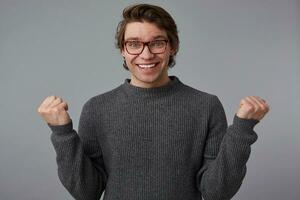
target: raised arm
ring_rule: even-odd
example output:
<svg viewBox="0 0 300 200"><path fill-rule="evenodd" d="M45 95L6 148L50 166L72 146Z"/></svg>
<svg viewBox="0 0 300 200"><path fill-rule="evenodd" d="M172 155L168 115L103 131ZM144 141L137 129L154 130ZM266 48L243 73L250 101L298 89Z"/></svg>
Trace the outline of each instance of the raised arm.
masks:
<svg viewBox="0 0 300 200"><path fill-rule="evenodd" d="M201 192L204 200L230 200L236 193L241 185L246 173L246 163L249 158L251 149L250 147L257 139L257 135L253 129L255 126L268 110L268 108L264 108L260 109L257 104L252 106L245 102L245 99L242 100L238 111L233 120L233 124L227 127L227 122L224 110L222 105L218 98L214 96L212 101L211 114L209 121L209 132L206 144L204 156L204 162L203 166L199 171L196 178L197 183L197 187ZM251 114L253 112L257 113L255 115Z"/></svg>
<svg viewBox="0 0 300 200"><path fill-rule="evenodd" d="M72 120L70 118L67 112L68 107L66 102L61 99L54 96L46 98L39 108L38 111L52 130L51 139L57 155L56 159L58 167L58 175L60 180L64 186L76 200L99 200L105 187L107 176L105 172L105 168L103 162L101 150L97 141L94 125L93 111L89 100L84 106L81 113L79 124L78 134L73 128Z"/></svg>

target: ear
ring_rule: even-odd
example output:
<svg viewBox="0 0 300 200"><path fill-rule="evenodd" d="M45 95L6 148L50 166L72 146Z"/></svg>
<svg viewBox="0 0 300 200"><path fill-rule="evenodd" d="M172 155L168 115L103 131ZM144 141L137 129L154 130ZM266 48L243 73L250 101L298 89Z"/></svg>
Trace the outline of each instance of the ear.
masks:
<svg viewBox="0 0 300 200"><path fill-rule="evenodd" d="M173 56L175 55L176 51L174 47L170 46L170 55Z"/></svg>
<svg viewBox="0 0 300 200"><path fill-rule="evenodd" d="M125 53L124 48L120 50L122 56L125 57Z"/></svg>
<svg viewBox="0 0 300 200"><path fill-rule="evenodd" d="M170 51L170 55L173 56L174 56L175 52L176 51L172 48Z"/></svg>

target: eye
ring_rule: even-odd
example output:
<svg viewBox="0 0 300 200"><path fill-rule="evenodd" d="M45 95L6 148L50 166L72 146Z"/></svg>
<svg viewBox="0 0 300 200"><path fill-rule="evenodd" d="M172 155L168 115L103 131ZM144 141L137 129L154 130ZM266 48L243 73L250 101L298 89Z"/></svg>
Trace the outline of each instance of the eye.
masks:
<svg viewBox="0 0 300 200"><path fill-rule="evenodd" d="M163 40L154 40L156 41L152 41L150 45L154 48L161 48L165 46L165 41Z"/></svg>
<svg viewBox="0 0 300 200"><path fill-rule="evenodd" d="M138 48L142 47L143 44L141 42L137 41L127 41L127 43L126 43L128 47L133 48Z"/></svg>

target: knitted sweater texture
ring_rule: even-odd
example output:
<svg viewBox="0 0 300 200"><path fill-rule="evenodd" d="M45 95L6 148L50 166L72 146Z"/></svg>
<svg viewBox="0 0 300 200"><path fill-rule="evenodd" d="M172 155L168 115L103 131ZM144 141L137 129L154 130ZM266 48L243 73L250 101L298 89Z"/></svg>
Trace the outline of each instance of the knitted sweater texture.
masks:
<svg viewBox="0 0 300 200"><path fill-rule="evenodd" d="M170 76L171 81L166 85L155 88L142 88L131 85L129 79L115 89L91 98L84 104L80 118L78 132L73 129L72 121L65 125L55 126L48 124L52 131L51 139L57 155L58 175L61 182L74 198L78 200L99 200L104 190L104 200L202 200L229 200L239 189L246 173L246 163L250 154L250 147L257 139L257 135L252 128L260 121L252 119L244 119L234 116L232 125L228 126L223 106L217 96L193 88L184 84L175 76Z"/></svg>

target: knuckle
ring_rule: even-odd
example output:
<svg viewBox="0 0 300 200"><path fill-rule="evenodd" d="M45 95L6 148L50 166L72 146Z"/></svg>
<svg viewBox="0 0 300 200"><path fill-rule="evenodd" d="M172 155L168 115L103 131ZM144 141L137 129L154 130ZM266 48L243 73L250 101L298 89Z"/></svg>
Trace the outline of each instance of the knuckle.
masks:
<svg viewBox="0 0 300 200"><path fill-rule="evenodd" d="M264 109L264 111L268 112L269 111L269 107L265 106Z"/></svg>
<svg viewBox="0 0 300 200"><path fill-rule="evenodd" d="M52 113L56 113L60 111L59 110L58 107L53 107L51 110Z"/></svg>
<svg viewBox="0 0 300 200"><path fill-rule="evenodd" d="M259 97L257 98L261 100L261 101L266 102L263 98Z"/></svg>
<svg viewBox="0 0 300 200"><path fill-rule="evenodd" d="M49 110L45 109L42 109L40 112L40 114L44 114L42 115L47 114L49 113Z"/></svg>
<svg viewBox="0 0 300 200"><path fill-rule="evenodd" d="M245 104L248 102L243 98L243 100L242 98L240 103Z"/></svg>
<svg viewBox="0 0 300 200"><path fill-rule="evenodd" d="M247 104L246 106L246 110L250 111L254 111L255 110L254 106Z"/></svg>
<svg viewBox="0 0 300 200"><path fill-rule="evenodd" d="M255 106L254 112L261 112L262 110L262 108L258 106L256 108Z"/></svg>
<svg viewBox="0 0 300 200"><path fill-rule="evenodd" d="M43 107L39 107L37 110L37 112L41 114L44 113L45 113L45 108Z"/></svg>

